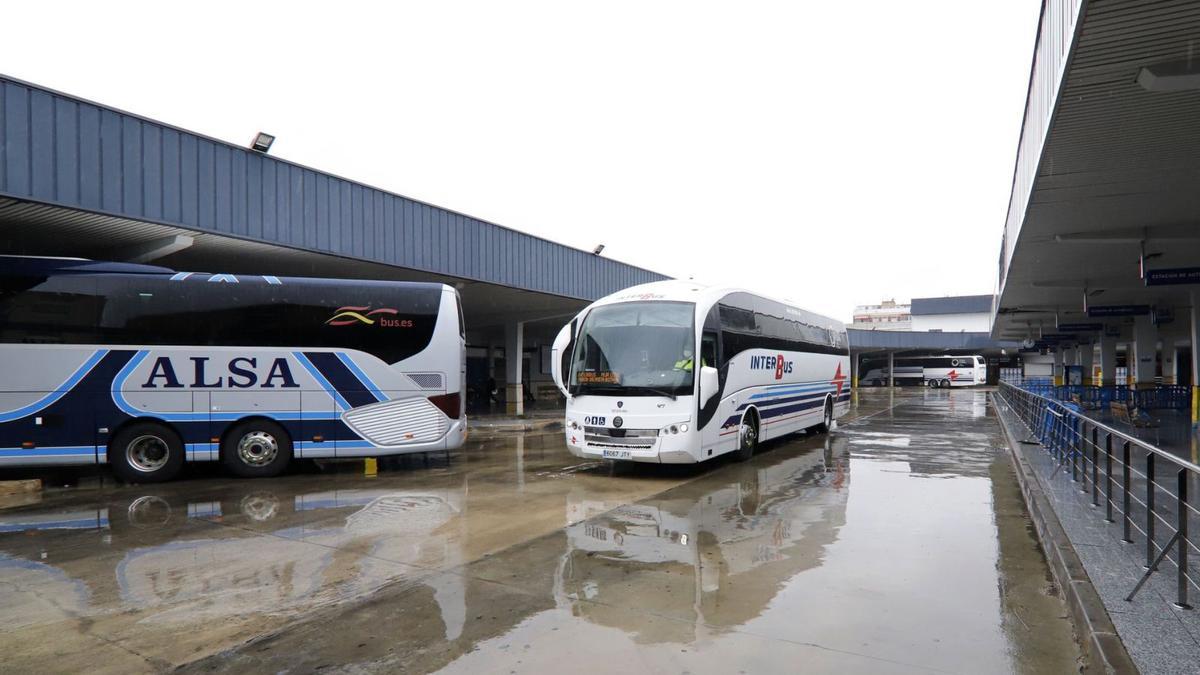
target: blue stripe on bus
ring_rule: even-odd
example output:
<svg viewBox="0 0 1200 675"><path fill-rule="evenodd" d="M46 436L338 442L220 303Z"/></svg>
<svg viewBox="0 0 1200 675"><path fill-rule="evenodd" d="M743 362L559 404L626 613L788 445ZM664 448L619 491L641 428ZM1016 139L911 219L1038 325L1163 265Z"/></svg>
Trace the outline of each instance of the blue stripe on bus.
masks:
<svg viewBox="0 0 1200 675"><path fill-rule="evenodd" d="M310 374L318 383L335 401L341 410L350 410L352 407L342 395L302 352L297 351L292 353L297 360Z"/></svg>
<svg viewBox="0 0 1200 675"><path fill-rule="evenodd" d="M341 352L337 352L336 355L340 362L357 377L367 391L374 395L378 401L384 401L389 400L387 396L383 394L375 384L359 367L349 356Z"/></svg>
<svg viewBox="0 0 1200 675"><path fill-rule="evenodd" d="M21 408L0 414L0 422L7 422L31 415L52 405L68 393L107 355L109 350L105 349L95 352L61 385L38 400Z"/></svg>
<svg viewBox="0 0 1200 675"><path fill-rule="evenodd" d="M815 383L804 385L776 385L768 391L755 394L750 397L751 400L761 398L809 391L830 390L836 387L829 383Z"/></svg>
<svg viewBox="0 0 1200 675"><path fill-rule="evenodd" d="M101 529L109 527L109 519L105 516L88 518L52 521L32 522L8 524L0 524L0 532L19 532L31 530L74 529Z"/></svg>
<svg viewBox="0 0 1200 675"><path fill-rule="evenodd" d="M94 456L96 452L95 446L57 446L55 447L20 448L0 448L0 458L21 457L73 456Z"/></svg>

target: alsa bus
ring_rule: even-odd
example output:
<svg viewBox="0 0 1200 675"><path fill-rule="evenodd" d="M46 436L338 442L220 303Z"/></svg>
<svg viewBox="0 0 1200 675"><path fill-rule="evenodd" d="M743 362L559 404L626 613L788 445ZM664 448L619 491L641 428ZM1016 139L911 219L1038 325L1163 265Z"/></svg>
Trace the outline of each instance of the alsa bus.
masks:
<svg viewBox="0 0 1200 675"><path fill-rule="evenodd" d="M566 396L566 439L569 450L578 457L669 463L692 463L733 452L741 461L752 456L759 442L808 428L826 429L849 408L850 389L847 334L842 323L744 290L705 287L686 281L665 281L633 287L594 302L562 329L555 342L552 366L555 380Z"/></svg>
<svg viewBox="0 0 1200 675"><path fill-rule="evenodd" d="M894 357L894 382L899 386L914 385L922 385L934 388L972 386L986 383L986 364L982 356L976 355L962 355L944 356L940 355L919 357ZM888 361L886 357L863 358L859 367L859 383L880 386L887 384L888 378Z"/></svg>
<svg viewBox="0 0 1200 675"><path fill-rule="evenodd" d="M441 284L194 273L146 265L0 256L0 451L0 466L109 464L120 477L133 482L165 481L178 474L185 461L221 461L236 475L249 477L278 475L293 458L360 457L450 449L462 446L466 432L463 405L465 339L457 290Z"/></svg>

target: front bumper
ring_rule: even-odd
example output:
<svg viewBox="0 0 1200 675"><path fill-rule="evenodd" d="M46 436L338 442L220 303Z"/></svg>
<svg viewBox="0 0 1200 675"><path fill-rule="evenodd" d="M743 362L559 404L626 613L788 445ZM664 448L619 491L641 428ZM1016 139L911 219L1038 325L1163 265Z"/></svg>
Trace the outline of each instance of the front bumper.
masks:
<svg viewBox="0 0 1200 675"><path fill-rule="evenodd" d="M572 430L568 428L565 432L566 445L571 454L577 457L597 460L602 459L650 463L695 463L699 461L687 448L694 443L693 432L656 437L650 448L633 448L590 442L584 438L583 430Z"/></svg>

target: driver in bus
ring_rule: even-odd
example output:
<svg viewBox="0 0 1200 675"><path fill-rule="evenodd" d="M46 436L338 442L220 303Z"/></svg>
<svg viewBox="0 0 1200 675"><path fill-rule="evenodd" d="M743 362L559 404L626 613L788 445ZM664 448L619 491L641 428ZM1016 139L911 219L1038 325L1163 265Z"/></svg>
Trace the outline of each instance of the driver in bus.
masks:
<svg viewBox="0 0 1200 675"><path fill-rule="evenodd" d="M685 347L683 351L684 358L676 362L674 366L674 370L680 370L686 372L692 372L694 368L693 353L692 349L689 347ZM702 366L707 366L707 364L702 358Z"/></svg>

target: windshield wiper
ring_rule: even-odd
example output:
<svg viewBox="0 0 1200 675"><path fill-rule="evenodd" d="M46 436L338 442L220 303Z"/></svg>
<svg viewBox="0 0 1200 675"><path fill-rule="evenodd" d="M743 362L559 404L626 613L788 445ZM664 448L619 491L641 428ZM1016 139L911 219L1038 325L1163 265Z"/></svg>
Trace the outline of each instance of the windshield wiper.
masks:
<svg viewBox="0 0 1200 675"><path fill-rule="evenodd" d="M658 389L651 387L638 387L638 388L667 397L669 397L672 401L676 400L677 396L673 393L663 390Z"/></svg>

